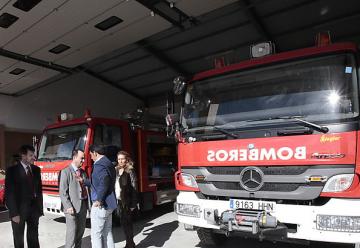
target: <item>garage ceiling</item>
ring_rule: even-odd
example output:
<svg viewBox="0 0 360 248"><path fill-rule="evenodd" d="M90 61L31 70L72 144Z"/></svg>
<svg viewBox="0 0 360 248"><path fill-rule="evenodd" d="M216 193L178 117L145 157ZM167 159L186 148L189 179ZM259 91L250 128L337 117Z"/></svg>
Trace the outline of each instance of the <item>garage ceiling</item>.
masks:
<svg viewBox="0 0 360 248"><path fill-rule="evenodd" d="M0 23L8 13L18 19L7 28L0 28L0 94L21 95L42 85L74 73L85 72L132 95L145 101L160 98L171 88L171 79L180 74L189 76L197 72L211 68L214 57L224 56L229 64L248 57L250 44L270 39L276 43L277 52L313 45L315 34L319 31L330 30L334 41L353 41L358 43L360 39L360 2L356 0L339 1L335 0L153 0L60 0L53 1L25 0L0 0ZM28 11L21 10L16 6L33 1L38 4Z"/></svg>

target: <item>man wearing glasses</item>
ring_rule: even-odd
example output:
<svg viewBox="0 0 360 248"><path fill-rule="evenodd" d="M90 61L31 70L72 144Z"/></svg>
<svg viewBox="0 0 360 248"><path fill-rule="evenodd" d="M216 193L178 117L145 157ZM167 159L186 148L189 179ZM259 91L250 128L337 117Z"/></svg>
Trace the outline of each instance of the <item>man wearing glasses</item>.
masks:
<svg viewBox="0 0 360 248"><path fill-rule="evenodd" d="M66 241L65 248L81 248L81 243L84 232L86 225L86 217L89 203L88 190L84 183L77 180L79 177L85 180L87 177L85 172L81 168L82 164L84 160L84 152L79 149L75 149L72 154L72 163L67 167L61 171L59 187L60 189L60 196L63 210L65 214L66 220Z"/></svg>

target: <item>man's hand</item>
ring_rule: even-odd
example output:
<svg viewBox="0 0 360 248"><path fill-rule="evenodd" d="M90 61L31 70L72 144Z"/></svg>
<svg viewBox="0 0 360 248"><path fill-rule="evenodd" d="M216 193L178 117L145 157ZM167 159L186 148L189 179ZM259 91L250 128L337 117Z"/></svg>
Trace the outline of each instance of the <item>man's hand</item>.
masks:
<svg viewBox="0 0 360 248"><path fill-rule="evenodd" d="M99 201L95 201L92 206L95 207L100 207L101 208L102 207L102 203Z"/></svg>
<svg viewBox="0 0 360 248"><path fill-rule="evenodd" d="M20 216L14 216L13 218L12 216L12 221L18 224L20 223Z"/></svg>
<svg viewBox="0 0 360 248"><path fill-rule="evenodd" d="M77 181L81 183L84 183L84 179L80 176L79 176L74 173L74 176Z"/></svg>
<svg viewBox="0 0 360 248"><path fill-rule="evenodd" d="M130 208L131 212L132 211L136 208Z"/></svg>
<svg viewBox="0 0 360 248"><path fill-rule="evenodd" d="M74 209L75 208L71 207L67 209L66 212L68 214L73 215L74 213Z"/></svg>

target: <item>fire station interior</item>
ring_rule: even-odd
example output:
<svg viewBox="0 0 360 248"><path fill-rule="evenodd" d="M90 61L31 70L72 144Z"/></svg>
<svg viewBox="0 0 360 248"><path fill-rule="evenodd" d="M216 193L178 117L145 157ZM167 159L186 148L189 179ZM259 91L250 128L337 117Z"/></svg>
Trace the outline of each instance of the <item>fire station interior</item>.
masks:
<svg viewBox="0 0 360 248"><path fill-rule="evenodd" d="M107 123L100 121L94 124L93 143L109 145L109 158L116 164L116 151L127 148L133 157L139 181L138 189L143 192L142 205L145 211L137 216L134 226L136 247L200 247L201 243L195 232L185 231L183 224L178 223L173 206L177 193L174 180L179 161L174 127L167 126L165 116L174 112L180 113L184 101L181 96L174 94L174 79L180 76L188 81L198 73L225 67L252 58L251 47L262 42L270 42L271 53L281 53L309 47L316 47L322 36L329 43L351 42L360 47L360 2L356 0L119 0L0 0L0 190L4 190L4 180L8 168L19 160L18 149L20 145L27 144L36 146L39 162L48 163L67 157L74 148L86 146L88 129L71 129L52 130L47 128L80 118L120 120L122 124ZM65 237L65 222L60 212L51 211L40 219L40 243L42 247L64 247ZM311 244L292 244L244 239L237 237L220 247L246 247L310 247ZM11 227L6 208L3 204L0 209L0 247L13 247ZM125 243L121 226L115 226L114 231L116 247L123 247ZM266 96L272 88L263 88L261 93L255 89L257 79L244 77L243 82L254 82L252 94ZM89 225L83 237L83 247L91 247ZM275 82L270 75L263 75L269 84L279 83L279 92L287 77ZM316 247L354 247L348 244L326 244L316 243ZM214 98L228 95L227 91L210 91L205 94L212 94ZM306 75L310 78L318 77L316 71L307 71ZM46 189L55 193L59 188L50 185ZM54 176L52 167L45 178ZM48 145L39 146L45 136ZM229 98L246 97L240 93ZM313 88L322 86L313 84Z"/></svg>

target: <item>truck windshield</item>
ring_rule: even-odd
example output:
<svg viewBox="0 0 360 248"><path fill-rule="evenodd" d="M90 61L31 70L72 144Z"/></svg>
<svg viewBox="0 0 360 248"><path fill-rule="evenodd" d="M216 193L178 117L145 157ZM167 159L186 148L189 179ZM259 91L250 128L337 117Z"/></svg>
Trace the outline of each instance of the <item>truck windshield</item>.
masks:
<svg viewBox="0 0 360 248"><path fill-rule="evenodd" d="M39 151L38 161L45 161L68 160L72 160L72 152L75 148L84 150L86 139L86 135L88 126L84 124L85 125L77 125L46 130L43 135L40 146Z"/></svg>
<svg viewBox="0 0 360 248"><path fill-rule="evenodd" d="M291 121L291 118L278 118L283 116L285 117L298 116L304 120L315 122L349 119L358 116L358 93L355 58L352 54L340 54L314 58L310 58L253 69L220 76L213 78L195 82L187 87L184 106L182 124L188 131L208 129L212 127L231 128L248 127L254 125L265 125L269 123Z"/></svg>

